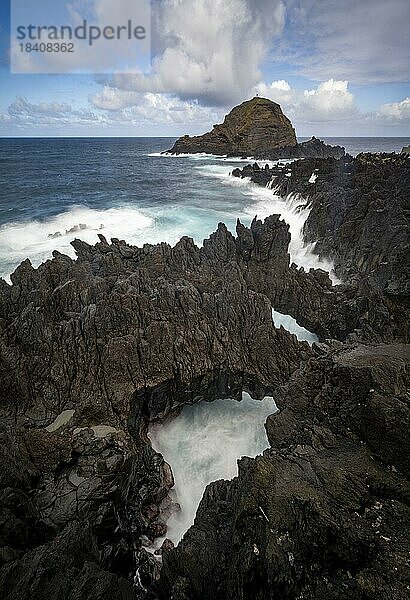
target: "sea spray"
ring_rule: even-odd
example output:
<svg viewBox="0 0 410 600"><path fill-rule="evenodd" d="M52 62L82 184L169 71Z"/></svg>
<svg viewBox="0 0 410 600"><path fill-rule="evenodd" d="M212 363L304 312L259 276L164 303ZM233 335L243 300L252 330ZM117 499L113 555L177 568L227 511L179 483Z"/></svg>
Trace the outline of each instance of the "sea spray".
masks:
<svg viewBox="0 0 410 600"><path fill-rule="evenodd" d="M290 251L293 262L307 269L311 267L331 270L331 263L321 260L313 253L314 245L304 245L301 232L308 211L298 211L298 206L273 194L271 190L228 175L234 166L244 166L249 160L209 155L192 155L182 158L149 151L145 142L111 142L110 151L105 140L79 146L74 141L64 145L64 161L58 160L58 180L55 179L56 157L60 156L54 147L36 141L33 149L22 143L20 152L27 153L26 162L22 163L21 188L17 185L16 202L3 204L0 211L0 274L7 279L22 260L29 258L35 267L52 256L52 251L57 250L75 258L75 254L70 242L76 237L91 244L97 243L100 232L109 240L114 237L139 246L148 243L166 242L173 245L184 235L192 237L198 246L212 233L221 220L234 234L237 216L248 226L256 214L260 219L277 211L290 225L292 237ZM50 175L42 180L42 186L38 186L34 167L45 164L49 153ZM135 151L141 143L144 152L139 154ZM37 144L40 151L33 165ZM157 148L164 142L156 142ZM71 176L75 168L76 177Z"/></svg>
<svg viewBox="0 0 410 600"><path fill-rule="evenodd" d="M155 450L161 453L172 468L175 482L173 497L181 506L181 511L173 514L167 524L168 529L166 536L176 544L193 523L196 511L206 486L213 481L220 479L231 479L237 475L237 460L242 456L254 457L262 452L268 445L264 424L268 415L277 411L273 398L267 397L261 401L254 400L244 392L242 401L238 402L232 399L218 400L211 403L202 402L192 406L185 406L180 414L174 419L163 424L154 424L150 426L149 436ZM160 546L164 538L157 540L155 546Z"/></svg>
<svg viewBox="0 0 410 600"><path fill-rule="evenodd" d="M204 175L219 179L223 185L241 189L242 194L246 197L250 198L250 202L244 208L242 214L238 215L246 223L256 215L261 219L273 214L280 214L281 218L288 224L291 237L289 251L292 262L308 271L310 269L321 269L328 272L334 284L340 283L333 271L333 266L332 262L321 258L314 253L314 243L305 244L303 237L303 226L309 214L309 209L304 199L294 194L290 194L285 199L275 193L271 188L258 186L247 178L237 178L229 175L223 165L208 165L195 168Z"/></svg>
<svg viewBox="0 0 410 600"><path fill-rule="evenodd" d="M147 233L153 226L153 221L151 217L132 207L110 208L102 211L81 206L75 206L71 209L45 220L34 220L9 223L0 227L0 261L4 277L8 275L21 261L29 257L35 267L43 261L51 257L52 251L56 249L74 258L75 254L70 241L77 237L86 242L93 244L98 241L98 232L109 238L114 237L121 237L142 240L143 232Z"/></svg>

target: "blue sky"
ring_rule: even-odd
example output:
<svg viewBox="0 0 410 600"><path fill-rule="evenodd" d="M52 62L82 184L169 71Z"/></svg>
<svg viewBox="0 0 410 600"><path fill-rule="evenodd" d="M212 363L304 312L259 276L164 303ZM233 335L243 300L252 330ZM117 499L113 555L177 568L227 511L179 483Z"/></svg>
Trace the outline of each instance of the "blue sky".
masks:
<svg viewBox="0 0 410 600"><path fill-rule="evenodd" d="M8 60L9 44L9 6L7 0L0 5L0 136L29 135L176 135L201 133L220 120L232 106L258 93L279 102L296 127L298 135L339 136L349 135L410 136L410 54L408 40L410 25L410 3L406 0L346 0L342 3L338 0L153 0L154 26L153 62L151 72L143 74L132 72L109 75L77 75L11 74ZM116 13L124 6L132 0L119 0L111 3ZM101 3L107 11L107 0L87 0L98 8Z"/></svg>

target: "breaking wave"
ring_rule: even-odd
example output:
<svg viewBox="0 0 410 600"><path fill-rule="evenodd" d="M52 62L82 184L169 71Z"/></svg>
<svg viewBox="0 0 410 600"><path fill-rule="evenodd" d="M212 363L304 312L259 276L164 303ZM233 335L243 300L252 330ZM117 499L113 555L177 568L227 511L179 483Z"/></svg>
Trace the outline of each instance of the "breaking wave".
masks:
<svg viewBox="0 0 410 600"><path fill-rule="evenodd" d="M272 190L257 186L248 180L231 177L230 172L236 166L242 166L250 161L210 155L188 155L190 167L179 168L166 161L167 169L158 171L158 161L153 159L152 166L146 166L146 192L139 192L138 201L124 199L124 203L106 198L105 205L93 208L81 205L73 205L59 214L39 219L9 222L0 227L0 274L7 279L22 260L29 258L35 267L52 256L52 251L57 250L74 258L75 254L70 242L76 237L92 244L98 241L97 233L101 233L109 240L113 237L123 239L132 244L167 242L173 246L183 235L191 236L198 245L215 230L219 221L225 222L229 229L234 233L237 216L248 226L255 215L262 219L271 214L278 213L289 224L292 237L290 247L291 260L305 268L321 268L330 272L333 264L323 260L313 253L314 245L305 245L302 236L303 225L309 213L303 205L303 200L293 197L284 199L274 195ZM148 155L155 157L168 156L155 152ZM32 203L34 213L36 204L35 196Z"/></svg>
<svg viewBox="0 0 410 600"><path fill-rule="evenodd" d="M20 262L28 257L31 259L33 266L37 266L46 259L51 258L52 251L56 249L74 258L75 254L70 242L77 237L89 243L94 243L98 241L97 233L101 233L109 239L111 237L142 238L143 234L152 227L153 221L151 217L134 208L108 208L104 210L98 210L77 206L69 210L43 221L37 220L9 223L0 227L0 262L5 278L9 275Z"/></svg>
<svg viewBox="0 0 410 600"><path fill-rule="evenodd" d="M241 218L246 222L256 216L261 219L273 214L280 214L281 218L288 224L291 237L289 251L292 262L308 271L310 269L322 269L328 272L334 284L340 283L333 271L333 262L320 258L314 252L315 243L305 244L303 237L303 226L309 214L309 209L303 199L296 195L289 195L285 199L275 194L272 189L259 186L251 182L249 178L236 178L226 172L226 168L218 165L196 167L203 175L219 179L223 185L232 186L241 189L243 195L249 198L249 202L244 209Z"/></svg>

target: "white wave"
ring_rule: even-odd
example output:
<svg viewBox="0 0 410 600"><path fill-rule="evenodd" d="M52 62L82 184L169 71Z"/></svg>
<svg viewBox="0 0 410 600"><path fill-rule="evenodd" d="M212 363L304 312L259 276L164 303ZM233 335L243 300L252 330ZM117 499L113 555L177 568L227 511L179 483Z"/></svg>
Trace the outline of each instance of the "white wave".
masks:
<svg viewBox="0 0 410 600"><path fill-rule="evenodd" d="M180 153L176 154L166 151L161 152L155 152L146 154L146 156L151 157L177 158L187 158L195 160L210 160L208 159L216 160L226 158L226 156L215 155L206 153Z"/></svg>
<svg viewBox="0 0 410 600"><path fill-rule="evenodd" d="M124 237L131 239L138 237L153 225L153 219L135 208L112 208L104 210L98 210L77 206L66 212L61 213L44 221L35 220L23 222L9 223L0 227L0 262L4 271L3 276L7 278L9 274L22 260L29 257L35 267L52 256L52 251L56 249L75 258L74 250L70 244L73 239L77 237L92 244L98 241L97 233L102 233L108 240L112 237Z"/></svg>
<svg viewBox="0 0 410 600"><path fill-rule="evenodd" d="M304 245L302 235L302 228L308 214L308 209L299 207L304 201L290 197L284 200L273 194L273 190L255 185L248 179L235 178L230 175L228 162L212 161L194 167L201 176L215 178L221 185L237 189L236 194L228 194L222 190L218 196L213 189L212 202L200 202L193 198L190 204L164 204L141 208L127 204L107 209L94 209L82 206L77 206L44 221L37 220L9 223L0 227L0 255L1 275L7 279L23 259L29 258L35 267L51 257L54 249L75 258L75 254L70 242L76 237L92 244L98 241L97 233L102 233L109 241L111 237L124 239L131 244L140 245L165 241L172 245L185 235L191 236L198 245L215 230L219 220L224 222L234 232L236 218L240 217L248 225L256 214L260 219L277 212L290 225L291 237L290 252L292 260L298 265L308 269L312 267L332 271L331 263L320 259L312 252L314 244ZM335 284L337 279L332 275Z"/></svg>
<svg viewBox="0 0 410 600"><path fill-rule="evenodd" d="M308 271L311 269L321 269L328 272L333 284L341 283L334 273L332 261L323 259L313 252L315 247L315 243L305 243L303 236L303 227L310 211L304 199L296 195L292 194L284 198L273 193L271 189L258 187L260 188L252 188L250 195L256 197L256 201L245 208L245 213L251 217L256 215L261 219L273 214L280 214L282 219L288 224L291 237L289 248L290 257L292 262Z"/></svg>
<svg viewBox="0 0 410 600"><path fill-rule="evenodd" d="M242 178L237 177L233 177L230 171L228 171L225 165L217 165L214 164L210 165L201 165L194 168L202 175L202 176L217 179L224 185L232 187L241 188L245 190L253 189L253 188L257 189L260 187L251 182L250 178L246 177Z"/></svg>
<svg viewBox="0 0 410 600"><path fill-rule="evenodd" d="M280 328L281 326L288 331L296 336L299 341L307 341L311 346L314 342L318 342L319 340L316 334L309 331L303 327L299 325L295 319L289 315L283 314L273 309L272 310L272 317L274 324L276 328Z"/></svg>
<svg viewBox="0 0 410 600"><path fill-rule="evenodd" d="M237 475L237 459L243 456L253 457L262 452L268 445L264 425L266 417L278 410L272 398L267 397L261 401L252 400L249 395L244 393L242 401L229 400L217 400L212 403L202 402L192 406L185 406L180 414L174 419L164 424L153 424L150 428L149 435L153 448L162 454L167 462L171 465L175 482L173 497L181 506L181 511L172 515L168 521L166 537L172 540L175 544L179 542L183 535L193 523L196 511L206 486L213 481L220 479L231 479ZM164 538L157 539L154 547L160 547Z"/></svg>
<svg viewBox="0 0 410 600"><path fill-rule="evenodd" d="M202 175L219 179L223 185L242 188L242 194L253 199L244 209L243 214L239 215L245 222L255 216L261 219L273 214L280 214L282 219L289 225L291 239L289 250L292 262L308 271L310 268L317 269L322 269L328 272L333 284L340 283L333 270L333 263L328 260L322 259L313 252L315 245L314 243L305 244L303 237L303 227L310 211L304 199L294 194L283 198L274 193L272 189L274 182L268 187L262 187L254 183L248 178L240 178L234 177L227 172L225 167L218 165L208 165L195 167Z"/></svg>
<svg viewBox="0 0 410 600"><path fill-rule="evenodd" d="M34 268L52 256L52 251L57 250L75 259L75 253L70 243L75 237L92 244L98 242L98 233L103 234L109 242L112 237L122 239L131 244L141 246L145 243L154 244L164 242L175 245L183 235L190 235L198 246L202 245L203 239L211 234L216 228L219 221L225 221L233 229L237 211L235 206L227 207L222 200L211 207L173 204L164 203L160 206L137 208L127 205L119 207L100 210L79 206L44 221L35 220L22 222L9 223L0 227L0 254L1 276L10 281L10 275L23 259L30 258Z"/></svg>
<svg viewBox="0 0 410 600"><path fill-rule="evenodd" d="M195 168L202 176L214 178L222 180L226 183L230 183L231 175L227 168L225 164L221 165L215 164L208 165L204 165L196 166Z"/></svg>
<svg viewBox="0 0 410 600"><path fill-rule="evenodd" d="M211 160L226 163L238 163L244 165L257 162L260 166L264 166L267 164L271 167L277 165L278 163L285 164L290 163L297 159L280 159L276 160L264 159L257 159L251 156L245 157L232 157L225 155L217 155L205 153L186 153L174 154L167 152L155 152L146 154L146 156L151 157L186 158L196 161Z"/></svg>

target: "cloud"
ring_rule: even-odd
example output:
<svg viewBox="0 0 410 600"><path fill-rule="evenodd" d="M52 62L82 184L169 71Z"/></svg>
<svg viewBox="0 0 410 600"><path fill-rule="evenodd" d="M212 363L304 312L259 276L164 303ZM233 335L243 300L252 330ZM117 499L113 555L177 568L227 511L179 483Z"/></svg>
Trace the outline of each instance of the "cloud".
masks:
<svg viewBox="0 0 410 600"><path fill-rule="evenodd" d="M24 97L19 96L8 106L8 112L11 117L19 117L34 116L36 115L42 117L60 117L67 113L72 113L72 109L70 105L66 103L50 102L49 103L43 102L35 104L29 102Z"/></svg>
<svg viewBox="0 0 410 600"><path fill-rule="evenodd" d="M261 78L260 67L276 35L281 32L284 24L284 7L281 0L197 0L164 0L155 5L155 55L151 75L129 73L116 75L110 85L126 91L165 93L175 94L184 99L197 99L203 104L211 106L227 106L243 99Z"/></svg>
<svg viewBox="0 0 410 600"><path fill-rule="evenodd" d="M287 115L294 121L313 122L323 122L336 121L355 117L357 113L353 94L348 89L348 82L331 79L318 85L316 89L304 90L293 89L285 80L274 81L270 84L261 83L256 86L256 91L262 96L267 97L280 104Z"/></svg>
<svg viewBox="0 0 410 600"><path fill-rule="evenodd" d="M65 0L58 2L51 0L42 0L42 2L17 2L11 14L11 30L22 27L21 35L25 34L25 38L11 38L10 56L12 73L47 73L51 74L84 73L90 74L103 73L112 73L118 70L131 68L143 71L149 63L151 44L150 32L151 26L151 0L120 0L116 2L109 0ZM72 48L66 51L21 52L21 39L36 46L49 43L71 44ZM143 39L136 39L132 32L137 24L146 30ZM128 35L127 24L133 24ZM60 27L66 28L63 34ZM28 27L33 27L29 33Z"/></svg>
<svg viewBox="0 0 410 600"><path fill-rule="evenodd" d="M262 82L256 86L255 91L260 95L271 99L281 105L284 112L291 120L299 135L332 135L336 136L371 135L381 136L386 135L410 135L410 96L398 102L385 104L371 112L362 111L357 107L354 96L349 90L347 81L331 79L322 83L318 84L316 88L304 90L294 89L286 80L278 80L268 84Z"/></svg>
<svg viewBox="0 0 410 600"><path fill-rule="evenodd" d="M396 122L399 124L410 123L410 97L408 97L399 102L385 104L381 106L378 113L380 117L385 119L391 122Z"/></svg>
<svg viewBox="0 0 410 600"><path fill-rule="evenodd" d="M105 85L101 91L90 97L90 102L97 108L110 111L117 111L133 105L141 103L141 94L137 92L118 89Z"/></svg>
<svg viewBox="0 0 410 600"><path fill-rule="evenodd" d="M359 83L410 81L410 46L408 42L410 15L410 3L406 0L343 0L328 0L321 2L314 0L286 0L286 32L280 47L280 55L275 57L296 66L298 72L313 79L321 80L333 78Z"/></svg>
<svg viewBox="0 0 410 600"><path fill-rule="evenodd" d="M21 128L32 127L36 127L44 125L58 125L56 126L79 124L87 125L91 124L96 125L102 125L107 124L107 120L102 114L98 114L87 109L73 109L71 105L67 103L51 102L30 103L25 97L17 96L13 102L8 107L6 113L0 114L0 122L14 125Z"/></svg>
<svg viewBox="0 0 410 600"><path fill-rule="evenodd" d="M165 94L143 93L118 89L104 86L103 90L91 97L90 101L96 108L119 114L111 117L116 120L122 117L131 121L138 119L153 123L209 123L223 117L223 112L201 105L196 101L182 100L175 96L170 96Z"/></svg>
<svg viewBox="0 0 410 600"><path fill-rule="evenodd" d="M165 124L179 124L183 126L191 123L200 124L207 128L210 123L222 117L222 113L218 113L214 109L202 106L197 102L193 102L183 101L178 98L169 96L162 94L147 93L139 95L135 98L132 106L126 107L120 112L117 118L128 121L134 124L146 123ZM121 91L116 90L115 93L121 93Z"/></svg>
<svg viewBox="0 0 410 600"><path fill-rule="evenodd" d="M223 113L214 109L202 106L197 102L183 101L176 97L172 97L162 94L129 92L105 87L101 93L97 94L91 99L95 109L75 109L66 103L50 102L31 103L25 98L18 96L9 106L6 112L0 115L0 122L4 125L13 125L20 129L33 129L45 126L65 127L70 126L79 126L85 129L89 128L108 129L115 127L126 127L129 134L131 127L135 127L137 132L140 126L174 125L179 126L183 129L190 124L200 127L207 128L209 124L222 118Z"/></svg>
<svg viewBox="0 0 410 600"><path fill-rule="evenodd" d="M348 81L338 81L331 79L320 84L316 89L304 91L301 106L302 110L305 109L305 118L312 120L331 120L348 118L356 111L353 94L348 91Z"/></svg>

